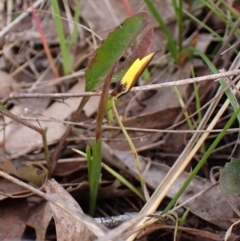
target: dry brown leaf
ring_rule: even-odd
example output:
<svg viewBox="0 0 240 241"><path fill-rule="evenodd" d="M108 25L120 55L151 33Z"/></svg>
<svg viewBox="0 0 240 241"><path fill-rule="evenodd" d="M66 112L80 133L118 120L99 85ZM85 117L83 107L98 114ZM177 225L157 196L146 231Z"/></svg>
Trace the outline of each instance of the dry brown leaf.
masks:
<svg viewBox="0 0 240 241"><path fill-rule="evenodd" d="M78 240L85 241L89 241L94 239L93 235L84 225L77 221L77 220L61 209L52 204L50 204L52 209L53 215L55 222L57 236L57 240L60 241L70 241L68 240L75 241L80 241ZM47 193L53 197L55 199L60 201L68 207L77 211L75 212L79 212L83 213L82 210L78 204L66 190L54 180L53 179L48 181L47 181L44 187Z"/></svg>
<svg viewBox="0 0 240 241"><path fill-rule="evenodd" d="M98 108L100 97L98 96L94 96L93 98L92 96L84 107L83 109L86 116L86 117L90 117L95 113L96 113Z"/></svg>
<svg viewBox="0 0 240 241"><path fill-rule="evenodd" d="M169 108L175 107L179 107L180 106L179 101L177 97L173 87L168 87L170 88L163 88L157 89L156 93L152 95L148 99L144 100L143 105L144 103L144 107L142 110L139 114L141 114L153 112L163 110ZM183 67L178 69L176 72L172 73L166 73L159 77L155 76L155 77L153 76L154 80L156 78L156 81L154 81L154 84L161 83L188 78L190 77L191 73L191 65L190 63L186 63ZM179 86L177 87L183 99L186 97L186 92L188 85L182 85L184 86ZM134 108L133 106L129 106L130 109Z"/></svg>
<svg viewBox="0 0 240 241"><path fill-rule="evenodd" d="M2 194L0 194L0 200L4 200L5 199L9 197L7 196L26 195L27 192L26 189L14 183L2 178L0 178L0 191ZM4 194L5 194L6 195L2 195Z"/></svg>
<svg viewBox="0 0 240 241"><path fill-rule="evenodd" d="M3 71L0 71L0 99L2 99L8 97L11 92L19 90L17 89L19 88L17 83L13 77L7 73Z"/></svg>
<svg viewBox="0 0 240 241"><path fill-rule="evenodd" d="M110 5L107 5L107 1L102 0L98 1L89 1L85 0L81 2L81 15L86 22L90 22L92 27L93 25L95 30L106 31L106 33L111 29L115 28L118 25L127 17L127 14L121 1L114 0L110 1L108 1ZM115 7L111 10L108 6L110 6L110 8L114 6Z"/></svg>
<svg viewBox="0 0 240 241"><path fill-rule="evenodd" d="M42 137L36 132L28 128L17 123L11 123L6 128L5 141L5 145L6 151L10 154L13 159L19 156L27 153L37 148L42 148ZM53 103L50 107L43 111L42 114L46 117L54 118L60 120L64 120L68 117L76 110L81 99L79 98L71 98L64 101L64 103L57 102ZM48 145L58 141L59 139L65 131L66 127L63 123L50 122L46 122L40 121L42 128L47 128L47 139ZM68 92L84 92L84 81L80 81L71 88ZM37 125L36 121L33 122L33 124Z"/></svg>
<svg viewBox="0 0 240 241"><path fill-rule="evenodd" d="M19 239L21 239L22 236L26 226L26 223L28 215L28 205L26 199L8 199L1 201L0 206L0 240Z"/></svg>
<svg viewBox="0 0 240 241"><path fill-rule="evenodd" d="M223 195L216 185L209 190L198 197L192 201L186 204L185 207L190 209L191 212L205 220L224 229L226 229L234 222L232 221L238 217ZM104 143L103 146L103 156L106 161L111 162L111 164L125 171L130 173L138 179L138 171L135 165L132 153L110 149L109 146ZM159 164L155 165L153 163L144 175L145 177L146 184L153 188L155 190L171 168L167 166ZM179 203L183 202L202 191L213 184L210 181L200 177L196 176L192 181L187 189L180 198ZM179 178L172 187L167 196L172 199L176 194L183 183L188 177L190 173L183 172ZM144 171L148 163L143 157L139 156L140 161L141 165L141 169ZM238 207L240 202L240 197L236 196L231 197L231 201Z"/></svg>
<svg viewBox="0 0 240 241"><path fill-rule="evenodd" d="M14 105L10 110L12 114L14 114L18 116L23 116L25 113L26 108L35 114L41 114L43 110L45 110L49 104L51 100L46 98L42 99L35 98L33 99L20 99L14 100L12 101ZM48 87L42 87L36 90L37 92L42 93L55 93L56 91L56 87L52 86ZM54 77L51 71L47 76L44 77L47 79L45 80L54 78ZM12 120L8 118L4 118L5 122L5 124L12 122ZM27 79L26 75L23 74L20 79L23 78ZM28 114L27 116L32 118L32 114ZM29 92L33 92L35 91L31 91Z"/></svg>
<svg viewBox="0 0 240 241"><path fill-rule="evenodd" d="M173 108L168 108L158 111L148 113L144 114L140 114L140 115L128 118L123 121L124 126L127 127L141 128L164 129L171 126L173 123L176 117L182 110L180 107L171 107Z"/></svg>
<svg viewBox="0 0 240 241"><path fill-rule="evenodd" d="M80 162L72 161L74 162L59 163L59 161L57 166L55 167L53 175L59 177L65 177L70 175L80 170L87 169L87 166L85 160L84 162L78 161Z"/></svg>
<svg viewBox="0 0 240 241"><path fill-rule="evenodd" d="M122 1L114 0L108 1L104 0L92 1L83 0L81 7L81 15L86 22L90 22L92 27L94 25L94 30L101 31L101 32L106 31L106 32L114 28L118 25L125 19L129 17L126 9ZM169 2L163 1L154 0L153 2L162 18L166 20L173 18L175 15L173 8ZM146 10L149 11L149 10L144 2L140 1L133 0L129 0L129 2L132 12L135 13ZM157 23L153 16L151 20L155 23Z"/></svg>
<svg viewBox="0 0 240 241"><path fill-rule="evenodd" d="M36 233L36 241L44 241L47 229L48 226L50 221L51 221L52 215L51 207L49 203L45 201L44 201L37 206L36 206L31 209L29 217L27 223L27 225L35 229Z"/></svg>
<svg viewBox="0 0 240 241"><path fill-rule="evenodd" d="M213 38L211 34L201 33L200 35L199 33L197 44L196 43L196 48L203 53L206 53L207 49L212 42L213 40Z"/></svg>
<svg viewBox="0 0 240 241"><path fill-rule="evenodd" d="M169 127L173 124L175 119L182 110L180 107L173 107L162 110L150 113L148 113L132 117L123 120L123 125L126 127L130 127L139 128L139 131L133 132L135 131L128 131L128 134L133 138L134 144L136 148L141 148L157 141L164 133L151 133L141 132L141 128L160 129L165 129ZM109 139L111 140L107 143L114 149L123 150L130 150L129 146L123 134L120 133L116 136L114 136L114 140Z"/></svg>

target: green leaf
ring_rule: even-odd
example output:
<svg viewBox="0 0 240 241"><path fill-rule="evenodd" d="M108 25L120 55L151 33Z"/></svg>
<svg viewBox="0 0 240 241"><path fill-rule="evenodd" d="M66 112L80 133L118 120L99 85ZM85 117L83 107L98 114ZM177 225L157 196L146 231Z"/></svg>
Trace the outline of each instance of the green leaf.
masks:
<svg viewBox="0 0 240 241"><path fill-rule="evenodd" d="M125 20L121 26L117 27L114 31L110 33L106 39L102 44L96 51L95 55L89 59L88 67L86 71L86 85L85 90L88 91L94 90L102 85L102 80L110 70L114 63L120 58L122 54L130 44L137 36L148 24L150 21L149 14L146 12L141 12Z"/></svg>
<svg viewBox="0 0 240 241"><path fill-rule="evenodd" d="M96 142L94 139L92 146L92 160L90 173L89 180L90 202L89 200L89 214L92 216L94 216L97 198L99 184L100 180L101 172L102 150L102 138L99 138Z"/></svg>
<svg viewBox="0 0 240 241"><path fill-rule="evenodd" d="M129 68L134 62L137 58L140 58L141 59L147 55L152 44L154 35L154 31L153 28L150 28L144 35L139 43L136 42L138 41L134 41L134 47L132 50L132 54L129 56L127 58L115 72L113 77L112 78L112 82L115 82L120 80L125 74Z"/></svg>
<svg viewBox="0 0 240 241"><path fill-rule="evenodd" d="M26 181L36 184L37 186L41 186L44 182L46 180L47 174L45 171L33 166L28 166L18 161L12 161L6 160L3 164L4 170Z"/></svg>
<svg viewBox="0 0 240 241"><path fill-rule="evenodd" d="M240 160L232 158L230 162L225 165L225 167L221 173L219 183L220 181L220 188L224 195L228 196L235 195L239 195L240 193Z"/></svg>
<svg viewBox="0 0 240 241"><path fill-rule="evenodd" d="M170 52L172 57L175 61L176 63L178 62L177 59L179 55L179 52L177 46L171 33L170 30L167 25L164 21L162 17L159 13L155 6L154 5L151 0L145 0L145 2L148 7L159 24L167 39L167 48L169 52Z"/></svg>
<svg viewBox="0 0 240 241"><path fill-rule="evenodd" d="M67 42L65 35L64 37L64 30L61 18L60 10L59 6L58 1L51 0L52 9L54 14L53 14L57 32L59 40L61 53L62 57L64 73L66 75L70 73L73 65L74 59L72 54L71 53L70 48L70 44L71 43Z"/></svg>

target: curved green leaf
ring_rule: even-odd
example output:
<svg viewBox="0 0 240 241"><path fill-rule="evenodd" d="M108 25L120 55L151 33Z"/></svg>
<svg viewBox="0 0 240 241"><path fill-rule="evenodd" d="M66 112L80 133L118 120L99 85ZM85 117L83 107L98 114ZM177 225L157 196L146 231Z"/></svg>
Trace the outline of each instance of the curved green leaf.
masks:
<svg viewBox="0 0 240 241"><path fill-rule="evenodd" d="M137 36L148 24L150 21L149 13L145 12L141 12L125 20L122 25L118 27L112 32L110 33L106 39L102 44L96 51L94 56L89 59L88 67L86 71L86 85L85 90L88 91L94 90L102 85L101 81L107 74L110 70L114 63L118 60L129 45Z"/></svg>

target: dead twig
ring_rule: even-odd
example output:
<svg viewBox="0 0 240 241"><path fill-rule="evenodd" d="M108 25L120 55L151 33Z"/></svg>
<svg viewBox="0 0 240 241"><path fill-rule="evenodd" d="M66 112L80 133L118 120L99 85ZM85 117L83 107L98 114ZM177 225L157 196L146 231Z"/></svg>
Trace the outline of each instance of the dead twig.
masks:
<svg viewBox="0 0 240 241"><path fill-rule="evenodd" d="M234 71L229 71L221 73L215 74L199 77L191 78L180 80L173 81L165 83L156 84L143 86L135 87L132 88L131 91L134 92L144 91L163 88L173 86L185 85L186 84L195 83L210 80L217 80L221 78L234 76L236 75L240 75L240 70L232 70ZM44 98L59 99L63 99L77 97L97 96L101 96L101 91L97 91L95 92L73 93L51 93L47 94L41 93L14 93L10 94L9 98L11 99L28 98Z"/></svg>
<svg viewBox="0 0 240 241"><path fill-rule="evenodd" d="M0 32L0 40L10 31L25 18L32 12L32 8L30 6L27 10L20 15L14 20L9 24L1 31ZM40 0L36 1L33 5L34 10L35 9L38 8L39 5L45 2L45 0Z"/></svg>

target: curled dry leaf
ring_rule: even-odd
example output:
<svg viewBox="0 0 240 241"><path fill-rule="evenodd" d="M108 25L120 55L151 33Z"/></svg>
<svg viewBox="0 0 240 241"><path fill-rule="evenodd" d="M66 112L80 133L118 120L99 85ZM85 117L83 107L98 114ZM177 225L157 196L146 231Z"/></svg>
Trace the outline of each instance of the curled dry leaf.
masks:
<svg viewBox="0 0 240 241"><path fill-rule="evenodd" d="M52 213L50 204L48 202L44 201L44 202L39 204L39 205L32 208L30 212L29 219L28 217L27 225L35 229L36 233L36 240L39 241L44 241L48 225L51 220L52 216Z"/></svg>
<svg viewBox="0 0 240 241"><path fill-rule="evenodd" d="M93 240L94 236L93 235L84 225L79 222L73 217L61 209L52 204L50 204L52 209L53 215L55 222L57 236L57 240L60 241L69 241L67 240L76 241L88 241ZM80 208L78 204L67 191L54 180L51 180L47 181L44 187L46 191L49 195L65 204L68 207L77 211L75 212L79 212L83 213L81 208Z"/></svg>

